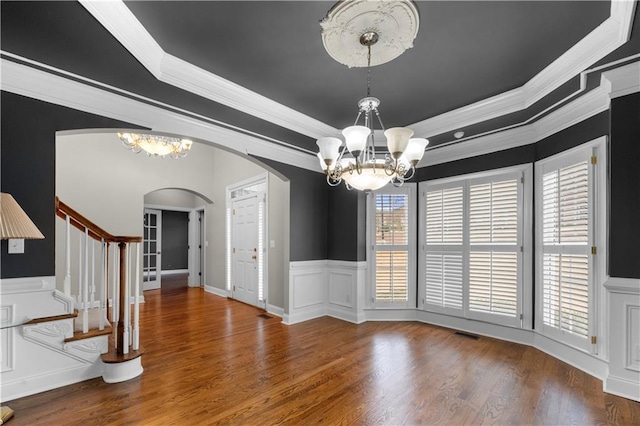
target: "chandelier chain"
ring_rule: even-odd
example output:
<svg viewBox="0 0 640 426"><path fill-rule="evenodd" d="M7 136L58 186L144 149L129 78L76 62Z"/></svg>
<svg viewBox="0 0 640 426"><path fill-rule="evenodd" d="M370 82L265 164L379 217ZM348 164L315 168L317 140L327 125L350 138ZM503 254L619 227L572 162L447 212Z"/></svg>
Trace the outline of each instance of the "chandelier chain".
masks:
<svg viewBox="0 0 640 426"><path fill-rule="evenodd" d="M371 45L366 46L368 50L367 57L367 97L371 97L371 60Z"/></svg>

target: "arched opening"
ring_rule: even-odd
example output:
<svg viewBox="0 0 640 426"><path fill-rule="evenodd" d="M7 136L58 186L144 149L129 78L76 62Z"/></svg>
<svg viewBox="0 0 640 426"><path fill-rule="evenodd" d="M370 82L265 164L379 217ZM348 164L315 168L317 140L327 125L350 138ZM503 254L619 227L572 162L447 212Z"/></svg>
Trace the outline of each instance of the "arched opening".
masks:
<svg viewBox="0 0 640 426"><path fill-rule="evenodd" d="M124 149L113 129L66 132L58 132L56 139L56 194L65 202L114 235L144 235L143 217L146 197L150 205L158 203L159 197L172 193L185 199L196 196L205 202L198 206L203 211L206 253L203 257L205 279L201 286L207 291L226 296L225 233L226 208L225 201L227 186L267 172L269 176L269 194L275 202L269 205L268 224L269 241L275 241L270 247L268 259L269 291L265 296L267 306L283 309L288 284L289 224L282 221L282 217L288 217L289 201L289 182L252 158L214 146L208 142L195 139L190 153L183 159L149 157ZM58 282L63 273L64 238L56 238L56 275ZM61 236L63 231L57 229L56 234Z"/></svg>

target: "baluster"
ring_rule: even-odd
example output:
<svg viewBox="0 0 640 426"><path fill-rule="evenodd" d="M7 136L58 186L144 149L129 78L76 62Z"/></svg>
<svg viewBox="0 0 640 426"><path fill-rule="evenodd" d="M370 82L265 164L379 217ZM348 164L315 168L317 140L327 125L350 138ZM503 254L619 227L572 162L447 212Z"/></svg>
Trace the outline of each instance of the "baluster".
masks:
<svg viewBox="0 0 640 426"><path fill-rule="evenodd" d="M116 333L116 337L115 342L116 348L121 348L120 340L120 336L118 332L120 325L120 291L119 278L118 272L120 269L120 256L115 255L117 254L118 246L114 245L113 268L113 278L112 282L113 286L112 299L112 316L114 323L114 329Z"/></svg>
<svg viewBox="0 0 640 426"><path fill-rule="evenodd" d="M101 293L99 299L100 316L99 321L99 329L104 331L105 324L107 297L106 286L107 280L106 273L107 269L105 244L104 237L101 240L101 264L99 274L100 272L100 289Z"/></svg>
<svg viewBox="0 0 640 426"><path fill-rule="evenodd" d="M82 250L82 234L78 234L79 238L78 239L78 270L77 287L76 302L79 306L79 310L81 310L82 292L83 285L82 284L82 276L83 278L82 269L83 264L82 259L83 255Z"/></svg>
<svg viewBox="0 0 640 426"><path fill-rule="evenodd" d="M65 275L63 283L63 290L65 295L71 296L71 251L70 230L71 228L69 215L66 215L65 248Z"/></svg>
<svg viewBox="0 0 640 426"><path fill-rule="evenodd" d="M136 243L136 266L134 271L135 277L134 304L134 317L133 340L133 350L139 350L139 303L140 281L140 243Z"/></svg>
<svg viewBox="0 0 640 426"><path fill-rule="evenodd" d="M85 227L84 242L84 271L83 294L83 333L88 333L89 311L89 233L89 229Z"/></svg>
<svg viewBox="0 0 640 426"><path fill-rule="evenodd" d="M129 304L128 295L128 283L127 278L129 275L129 265L127 253L127 244L123 242L119 243L120 249L120 297L119 319L121 323L120 329L119 339L118 339L121 346L119 353L124 354L128 354L129 350L129 336L128 325L129 327L128 319L129 315L128 302Z"/></svg>
<svg viewBox="0 0 640 426"><path fill-rule="evenodd" d="M90 303L89 305L91 309L95 308L95 294L96 290L95 273L95 249L96 241L92 239L91 240L91 273L90 296Z"/></svg>

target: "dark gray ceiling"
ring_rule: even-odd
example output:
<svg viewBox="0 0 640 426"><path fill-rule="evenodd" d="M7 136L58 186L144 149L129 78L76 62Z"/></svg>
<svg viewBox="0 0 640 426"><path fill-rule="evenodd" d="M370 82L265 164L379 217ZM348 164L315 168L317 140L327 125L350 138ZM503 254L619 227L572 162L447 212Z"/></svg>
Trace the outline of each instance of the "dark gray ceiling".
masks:
<svg viewBox="0 0 640 426"><path fill-rule="evenodd" d="M610 1L417 1L421 19L419 32L413 46L395 61L373 68L373 94L382 100L381 113L387 127L412 124L521 86L609 17ZM357 111L356 102L366 94L366 70L347 67L336 62L323 49L319 22L335 2L313 1L134 1L125 3L164 51L258 93L337 128L352 124ZM235 126L309 150L316 151L314 139L161 82L146 69L79 3L69 1L13 2L2 1L0 43L6 59L20 61L5 54L11 54L87 78L221 122ZM530 108L469 127L465 131L471 135L522 121L575 91L579 81L577 76ZM615 59L639 52L639 45L627 47L639 38L637 29ZM432 146L451 140L451 135L420 135L432 138ZM635 28L640 26L636 15Z"/></svg>
<svg viewBox="0 0 640 426"><path fill-rule="evenodd" d="M500 1L417 1L421 19L419 33L413 48L392 62L376 67L373 73L373 94L382 100L381 111L388 125L408 125L521 86L609 17L610 2ZM366 94L366 70L340 65L326 53L322 43L320 21L335 2L303 1L175 2L133 1L126 4L165 51L339 129L351 123L357 111L356 102Z"/></svg>

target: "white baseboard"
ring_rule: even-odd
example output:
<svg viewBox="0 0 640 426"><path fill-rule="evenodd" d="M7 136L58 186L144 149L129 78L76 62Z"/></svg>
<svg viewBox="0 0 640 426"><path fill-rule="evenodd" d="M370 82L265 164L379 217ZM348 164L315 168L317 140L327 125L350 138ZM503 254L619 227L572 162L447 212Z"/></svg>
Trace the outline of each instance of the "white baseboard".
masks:
<svg viewBox="0 0 640 426"><path fill-rule="evenodd" d="M323 304L319 304L317 305L309 306L297 309L295 313L283 314L283 323L288 325L292 325L298 323L325 316L326 316L326 310Z"/></svg>
<svg viewBox="0 0 640 426"><path fill-rule="evenodd" d="M206 285L205 284L204 289L204 290L209 293L215 294L215 295L226 298L230 296L227 290L212 286Z"/></svg>
<svg viewBox="0 0 640 426"><path fill-rule="evenodd" d="M189 274L189 270L187 269L177 269L175 270L162 270L161 272L161 276L169 275L188 274Z"/></svg>
<svg viewBox="0 0 640 426"><path fill-rule="evenodd" d="M604 391L612 394L636 401L640 402L640 384L634 381L631 381L624 378L609 375L604 381Z"/></svg>
<svg viewBox="0 0 640 426"><path fill-rule="evenodd" d="M266 310L269 314L283 318L284 314L284 309L280 307L269 304L267 304Z"/></svg>
<svg viewBox="0 0 640 426"><path fill-rule="evenodd" d="M96 363L94 364L83 364L67 369L49 372L36 376L28 377L24 377L19 380L8 382L3 381L2 386L2 402L5 402L68 385L80 382L102 376L103 372L103 367L102 363Z"/></svg>

